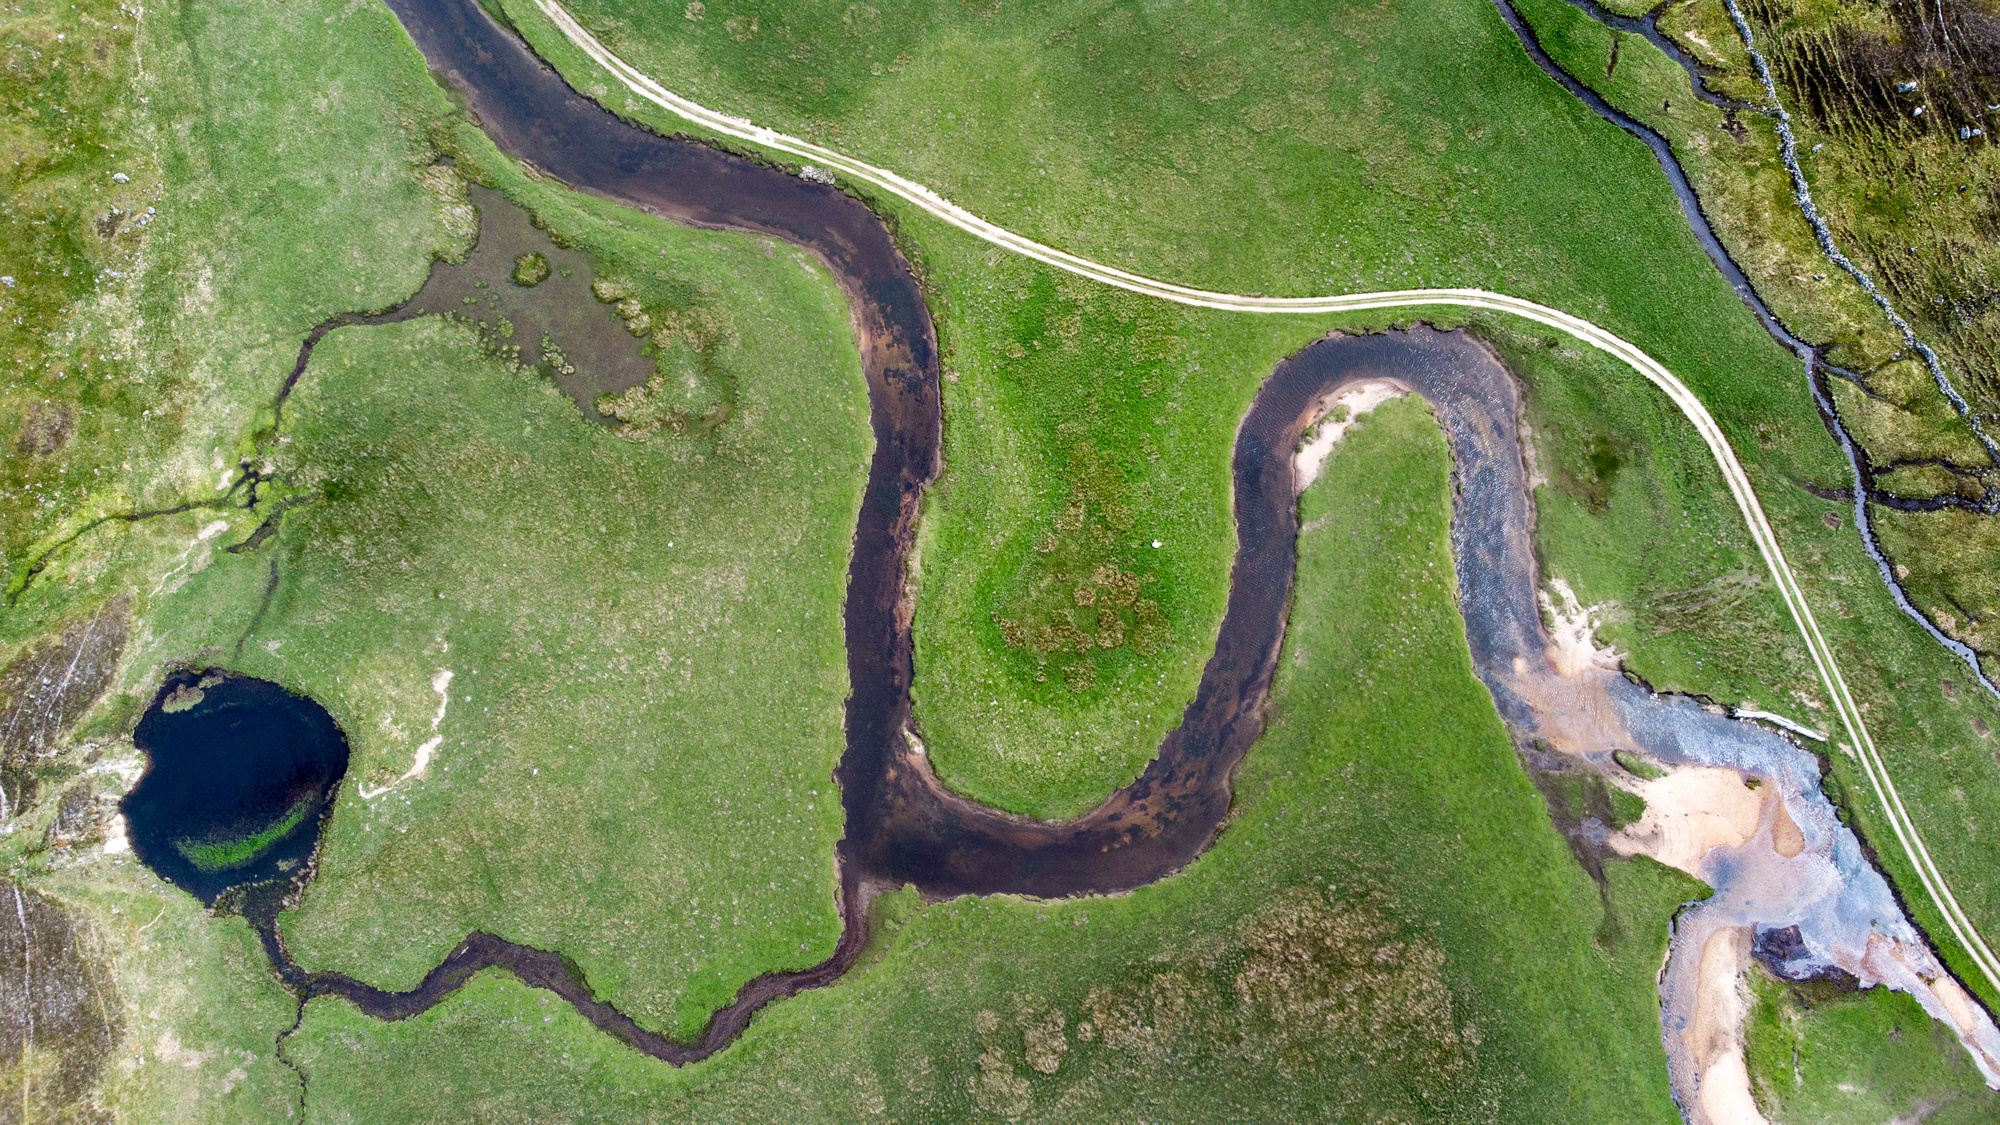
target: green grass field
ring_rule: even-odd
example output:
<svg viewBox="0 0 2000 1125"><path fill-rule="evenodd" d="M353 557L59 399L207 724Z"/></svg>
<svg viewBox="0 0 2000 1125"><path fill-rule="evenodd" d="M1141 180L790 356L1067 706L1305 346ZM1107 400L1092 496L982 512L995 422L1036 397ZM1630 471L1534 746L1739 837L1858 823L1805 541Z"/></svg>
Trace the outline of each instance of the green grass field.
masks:
<svg viewBox="0 0 2000 1125"><path fill-rule="evenodd" d="M1984 811L2000 803L2000 761L1992 735L2000 710L1971 680L1970 672L1897 611L1855 536L1848 502L1816 500L1801 487L1850 485L1844 470L1788 471L1771 454L1792 437L1753 430L1755 441L1734 440L1856 695L1922 836L1989 943L2000 926L2000 882L1994 879ZM1643 40L1620 35L1620 67L1603 79L1611 34L1559 1L1527 0L1522 4L1552 54L1614 102L1671 137L1721 234L1774 307L1807 337L1834 341L1836 359L1867 369L1873 398L1837 382L1836 402L1857 437L1879 461L1937 456L1958 464L1978 464L1983 455L1921 369L1908 359L1882 366L1891 347L1886 324L1868 327L1870 315L1852 295L1813 281L1810 235L1787 196L1767 126L1747 117L1744 144L1721 148L1722 116L1690 101L1684 74ZM1975 645L1989 639L1991 535L1983 523L1952 512L1900 515L1873 507L1881 539L1917 603L1950 631ZM1919 887L1852 758L1830 754L1833 791L1950 961L1992 1000ZM1716 4L1676 9L1677 19L1714 43L1734 42ZM1639 588L1596 587L1630 605L1644 600ZM1544 519L1544 555L1560 571L1564 549L1552 542ZM1818 724L1827 716L1793 695L1794 712ZM1607 574L1627 566L1614 553L1588 568ZM1724 90L1737 97L1753 96L1740 74ZM1672 611L1652 614L1654 631L1673 624ZM1766 677L1763 692L1790 690L1780 679ZM1655 514L1666 527L1678 522L1670 510ZM1795 371L1788 380L1803 395L1803 376ZM1805 695L1824 704L1823 690L1808 687ZM1729 405L1704 398L1725 419ZM1670 114L1654 110L1663 99L1677 108ZM1674 473L1699 472L1686 460ZM1699 692L1698 679L1679 682Z"/></svg>
<svg viewBox="0 0 2000 1125"><path fill-rule="evenodd" d="M431 1013L396 1024L371 1021L339 1001L315 1001L289 1050L309 1074L313 1121L957 1120L1411 1120L1670 1122L1653 984L1671 911L1701 888L1650 861L1612 862L1603 892L1572 862L1471 669L1450 578L1446 447L1420 403L1382 407L1347 437L1305 503L1297 609L1274 691L1274 724L1240 769L1238 812L1216 847L1183 873L1125 896L1046 903L999 897L926 905L900 894L878 906L878 948L848 980L767 1009L737 1047L684 1071L655 1064L589 1027L558 1001L490 972Z"/></svg>
<svg viewBox="0 0 2000 1125"><path fill-rule="evenodd" d="M2000 1095L1987 1089L1967 1053L1950 1031L1930 1018L1910 996L1878 988L1852 994L1821 984L1787 985L1753 969L1748 977L1754 1001L1746 1021L1746 1057L1759 1107L1774 1125L1843 1125L1914 1119L1946 1125L1991 1121L2000 1110Z"/></svg>
<svg viewBox="0 0 2000 1125"><path fill-rule="evenodd" d="M813 6L777 15L715 3L690 20L682 8L587 4L572 9L614 49L679 92L887 166L1010 228L1122 267L1235 292L1318 293L1437 284L1488 286L1565 307L1637 339L1700 389L1734 431L1784 477L1837 480L1838 469L1790 367L1700 255L1649 154L1539 75L1486 3L1426 6L1424 36L1399 36L1394 5L1312 13L1290 8L914 5L854 15ZM926 513L918 619L918 717L937 768L953 787L1014 812L1074 814L1137 773L1188 699L1221 613L1232 541L1224 469L1237 418L1264 374L1333 324L1170 309L1023 264L885 200L922 261L946 352L947 473ZM1150 656L1138 651L1138 613L1123 610L1107 638L1068 599L1103 566L1134 577L1163 613L1167 643ZM604 82L525 2L507 10L540 49L589 91ZM612 106L675 130L687 125L608 92ZM1708 580L1661 574L1674 590ZM1689 685L1720 695L1727 680Z"/></svg>
<svg viewBox="0 0 2000 1125"><path fill-rule="evenodd" d="M92 254L87 285L84 259L62 261L71 290L49 299L31 340L17 342L9 402L67 418L76 438L43 457L8 458L9 470L64 483L13 498L5 557L11 581L46 550L100 514L169 508L191 501L223 502L217 479L244 454L255 416L277 394L309 326L338 311L389 306L420 284L432 256L464 244L447 180L419 172L436 158L430 125L449 108L386 9L240 7L217 3L149 14L134 34L125 14L61 15L81 23L66 40L91 40L122 73L106 81L109 104L66 114L144 150L146 161L128 163L75 136L90 186L19 191L9 202L25 217L31 201L48 197L45 228L66 227L68 244ZM127 566L151 567L184 548L146 526L113 522L49 556L48 569L0 617L0 643L18 643L126 588ZM33 106L48 115L56 88L37 88ZM99 235L115 204L127 217L109 237Z"/></svg>
<svg viewBox="0 0 2000 1125"><path fill-rule="evenodd" d="M1614 360L1561 339L1532 336L1507 323L1486 322L1482 331L1527 389L1526 414L1534 455L1536 535L1546 578L1566 581L1584 606L1602 606L1596 641L1625 653L1624 667L1659 690L1706 695L1736 706L1756 706L1824 721L1796 698L1824 696L1809 657L1707 449L1687 421L1660 392L1626 375Z"/></svg>
<svg viewBox="0 0 2000 1125"><path fill-rule="evenodd" d="M460 120L383 8L214 3L151 14L105 58L46 41L74 15L40 11L32 42L73 71L8 72L13 146L51 145L40 98L71 97L92 123L0 219L42 274L6 295L13 367L0 422L11 427L5 552L10 577L96 514L201 500L215 506L90 531L58 551L0 623L9 651L130 591L141 623L120 686L84 731L113 742L138 714L162 660L212 660L313 693L354 739L356 781L387 786L433 734L439 669L455 672L431 769L369 802L345 786L313 886L284 927L300 961L406 987L473 927L559 951L649 1027L691 1032L752 973L815 961L831 949L844 564L869 437L846 312L827 277L786 246L671 227L524 177ZM1443 449L1418 409L1396 406L1360 428L1305 504L1329 529L1309 536L1272 729L1242 768L1239 815L1216 849L1182 876L1118 900L890 902L876 959L845 984L771 1009L737 1049L681 1073L638 1059L548 998L491 973L429 1016L386 1026L318 1001L286 1051L312 1078L306 1112L330 1120L1034 1117L1055 1120L1462 1116L1537 1121L1669 1120L1653 986L1670 910L1700 889L1651 863L1612 863L1600 889L1574 864L1467 667L1445 561ZM808 6L780 15L717 4L576 9L619 50L681 92L890 166L1015 229L1129 268L1233 291L1328 292L1422 284L1486 285L1570 309L1637 340L1697 387L1745 460L1937 858L1975 918L2000 918L1984 816L2000 799L1989 702L1888 601L1836 503L1802 488L1846 483L1797 372L1701 259L1647 153L1538 76L1484 2L1405 7ZM916 715L940 771L954 787L1017 812L1074 813L1137 773L1178 715L1212 646L1233 546L1226 467L1238 417L1273 364L1336 324L1180 310L1073 281L885 204L927 282L945 353L946 467L919 529ZM1603 632L1653 684L1821 721L1796 643L1691 431L1630 374L1515 325L1476 322L1531 388L1543 561L1591 603L1618 602ZM628 440L577 409L505 342L439 321L334 332L273 431L269 405L307 328L337 311L388 307L419 287L431 257L464 253L474 222L444 155L540 215L659 309L728 316L737 333L703 353L734 376L737 412L713 434ZM274 1119L298 1089L269 1048L293 1017L239 921L209 918L133 869L26 847L6 851L10 876L57 882L116 941L130 1030L103 1096L135 1119ZM1832 750L1830 786L1907 892L1915 887L1849 760ZM251 512L215 482L243 455L282 479ZM102 211L28 206L95 193L153 222L95 235ZM142 940L110 892L178 903ZM596 83L519 2L509 13L587 90ZM50 767L50 787L82 768L81 749Z"/></svg>
<svg viewBox="0 0 2000 1125"><path fill-rule="evenodd" d="M667 227L529 182L471 132L439 122L449 106L387 11L327 6L279 10L188 9L142 29L151 119L168 135L144 273L134 280L136 394L160 421L156 446L116 438L130 473L94 492L81 513L218 498L183 514L104 525L63 546L3 622L10 637L29 638L119 589L134 592L147 641L129 656L121 689L87 726L99 738L119 736L148 698L161 660L224 662L314 693L330 705L354 741L356 776L375 785L408 769L439 702L429 682L441 666L458 670L437 764L369 808L347 785L312 894L286 928L297 955L386 981L427 968L475 925L561 949L583 964L600 990L657 1027L690 1031L749 974L820 959L833 942L831 853L841 823L831 779L845 686L838 608L869 433L844 303L821 270L786 247ZM749 340L718 345L744 396L732 421L709 439L626 441L494 354L493 340L437 323L336 331L285 411L283 430L255 443L307 327L336 312L387 307L417 289L433 254L462 254L477 223L441 150L524 199L658 306L731 312ZM253 511L214 482L243 455L280 476ZM186 979L187 1003L211 1010L206 972ZM269 985L254 948L227 971ZM75 509L56 512L45 546L83 522ZM133 977L133 1004L154 1004L160 979ZM277 533L252 551L228 553L266 522ZM83 764L50 762L45 791ZM88 472L76 444L52 468ZM288 1014L251 1033L268 1045ZM58 850L24 870L68 862Z"/></svg>
<svg viewBox="0 0 2000 1125"><path fill-rule="evenodd" d="M428 771L366 801L348 784L333 814L315 881L285 931L300 962L407 988L474 928L573 956L599 993L650 1025L690 1033L750 975L821 960L834 942L832 847L842 824L830 773L839 753L845 662L838 610L870 438L861 376L838 289L808 258L749 238L679 229L548 190L490 158L483 165L576 245L662 289L705 294L741 331L709 356L736 386L737 411L710 435L630 439L595 421L538 372L494 356L490 338L436 319L338 330L322 342L268 450L288 494L298 499L266 546L210 562L164 604L152 653L220 647L232 669L277 679L322 701L350 735L357 782L379 789L410 769L419 743L442 738ZM435 676L452 670L443 721Z"/></svg>
<svg viewBox="0 0 2000 1125"><path fill-rule="evenodd" d="M126 280L151 236L145 210L159 195L159 168L138 132L138 115L124 95L131 80L139 30L118 5L106 0L81 4L29 3L10 10L0 77L0 275L0 427L9 436L8 455L0 460L0 569L13 570L29 547L107 481L136 444L147 445L140 423L145 404L129 385L137 359L116 341L117 330L132 320L132 283Z"/></svg>
<svg viewBox="0 0 2000 1125"><path fill-rule="evenodd" d="M1976 813L2000 797L2000 771L1987 735L2000 716L1985 698L1946 695L1966 674L1896 611L1853 535L1844 506L1803 490L1849 483L1795 361L1771 342L1697 249L1650 153L1539 74L1486 3L1425 6L1426 36L1392 36L1394 5L1307 16L1288 9L907 6L851 29L830 8L749 25L723 3L701 12L592 4L572 8L608 45L679 92L912 175L987 218L1076 252L1158 276L1240 292L1306 293L1438 284L1489 286L1577 312L1638 342L1690 384L1725 426L1839 654L1927 843L1975 919L2000 919L2000 889ZM919 639L918 710L941 774L964 791L1013 809L1073 812L1121 778L1115 770L1094 788L1069 761L1143 762L1190 693L1194 662L1120 680L1120 711L1094 708L1089 693L1030 679L1011 700L1002 659L973 674L981 650L1027 662L992 636L1013 608L997 595L1036 580L1022 549L1058 527L1078 491L1065 472L1094 418L1080 372L1129 371L1133 343L1062 333L1067 317L1045 317L1039 339L1003 332L987 308L1035 304L1034 269L886 201L922 258L948 350L947 417L977 419L947 439L961 471L995 478L959 488L948 478L926 516L941 541L955 524L980 532L955 541L951 577L928 562L918 609ZM1702 493L1715 482L1688 428L1667 422L1634 377L1588 359L1537 385L1553 464L1568 468L1574 498L1557 489L1540 542L1546 566L1595 600L1620 602L1607 631L1658 686L1819 716L1797 693L1823 704L1737 524ZM1182 519L1210 539L1169 580L1221 607L1226 495L1211 477L1222 450L1155 464L1144 445L1121 450L1123 474L1186 473L1170 487L1216 506ZM1710 172L1767 225L1724 236L1768 248L1768 267L1811 249L1783 217L1783 182L1768 161L1750 173L1718 159ZM1816 303L1810 286L1772 298L1808 332L1848 340L1858 363L1881 349L1863 305ZM1843 800L1901 886L1918 886L1852 761L1836 753L1833 774ZM1043 368L1065 372L1073 431L1049 433L1050 406L1011 426L995 405ZM1201 377L1246 385L1320 330L1302 325L1270 328L1270 352L1231 347L1232 368ZM523 2L507 10L539 48L589 90L604 80ZM1639 103L1681 72L1627 42L1613 99ZM1649 467L1600 500L1581 477L1603 436L1612 462L1645 447ZM1315 98L1341 128L1259 127L1278 98ZM1912 391L1876 422L1885 433L1951 424ZM1563 60L1608 44L1595 24L1573 22L1549 46ZM1284 69L1315 53L1355 96ZM1198 72L1234 59L1243 81L1203 88ZM687 125L618 95L613 107L677 130ZM1212 636L1215 617L1187 622L1168 616L1175 636ZM1208 432L1218 438L1243 399L1223 399ZM1648 110L1639 116L1687 139L1695 130ZM1913 905L1933 934L1949 934L1925 901ZM1567 5L1530 3L1538 27ZM1504 324L1491 335L1539 338ZM1226 213L1186 201L1229 200ZM1112 205L1120 222L1091 221Z"/></svg>

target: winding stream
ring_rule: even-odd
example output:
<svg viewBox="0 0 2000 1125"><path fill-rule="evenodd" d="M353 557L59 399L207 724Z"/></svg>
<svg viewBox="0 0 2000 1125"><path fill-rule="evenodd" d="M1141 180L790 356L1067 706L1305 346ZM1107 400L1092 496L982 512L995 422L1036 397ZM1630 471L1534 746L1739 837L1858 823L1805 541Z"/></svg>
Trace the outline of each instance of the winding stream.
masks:
<svg viewBox="0 0 2000 1125"><path fill-rule="evenodd" d="M1388 381L1424 395L1445 429L1456 463L1453 535L1461 605L1476 666L1517 740L1545 740L1608 770L1613 750L1636 750L1668 764L1726 765L1772 782L1756 825L1765 835L1706 853L1701 871L1719 894L1683 915L1662 998L1677 1098L1700 1098L1699 1052L1674 1053L1685 999L1674 974L1693 971L1681 935L1729 927L1773 935L1789 971L1834 970L1911 989L1939 1018L1958 1018L1941 990L1954 987L1818 788L1818 762L1780 735L1653 696L1610 670L1563 668L1542 619L1518 424L1519 388L1493 355L1468 335L1424 330L1319 340L1276 368L1240 427L1233 462L1238 543L1227 610L1196 696L1143 775L1077 822L1038 823L971 804L943 789L910 736L911 636L903 576L921 495L939 468L942 426L935 341L925 301L885 226L855 198L764 165L630 127L572 89L472 0L389 0L419 48L505 150L571 185L689 225L763 233L812 250L847 293L866 371L876 448L855 534L844 617L851 695L840 767L847 836L840 846L842 934L835 956L815 967L751 980L692 1044L649 1032L596 997L559 955L473 933L413 991L389 992L337 973L308 972L290 959L275 924L282 900L267 887L244 902L277 974L301 997L339 995L375 1018L402 1019L432 1007L481 968L498 965L563 997L595 1024L651 1055L677 1064L706 1056L730 1042L764 1003L839 978L866 946L868 901L879 888L912 883L928 896L1008 892L1050 897L1131 889L1180 869L1209 844L1229 810L1231 771L1257 737L1283 631L1295 561L1294 447L1343 387ZM2000 1080L2000 1037L1979 1009L1956 1025L1995 1080ZM1765 861L1781 804L1800 838L1781 871Z"/></svg>
<svg viewBox="0 0 2000 1125"><path fill-rule="evenodd" d="M1703 250L1776 340L1801 357L1816 406L1847 461L1853 481L1854 522L1864 546L1899 609L1964 664L1989 695L2000 700L2000 688L1987 675L1974 649L1946 634L1914 605L1881 549L1867 506L1872 501L1897 506L1900 499L1875 490L1873 466L1840 417L1824 378L1829 373L1863 386L1858 375L1829 363L1822 356L1823 346L1809 344L1794 335L1764 302L1714 232L1684 171L1665 137L1612 107L1604 98L1563 69L1546 52L1511 0L1493 0L1503 19L1539 67L1595 113L1641 140L1654 154ZM1921 341L1865 274L1839 251L1811 199L1810 190L1798 161L1790 126L1763 59L1751 39L1748 25L1731 5L1732 16L1775 108L1747 107L1751 111L1774 118L1794 195L1826 256L1858 282L1923 359L1936 384L1975 433L1996 464L2000 464L2000 450L1984 431L1975 415L1946 377L1936 353ZM1642 17L1618 16L1590 0L1566 0L1586 16L1612 29L1642 35L1685 69L1696 95L1725 109L1744 108L1706 92L1702 68L1657 27L1657 11Z"/></svg>

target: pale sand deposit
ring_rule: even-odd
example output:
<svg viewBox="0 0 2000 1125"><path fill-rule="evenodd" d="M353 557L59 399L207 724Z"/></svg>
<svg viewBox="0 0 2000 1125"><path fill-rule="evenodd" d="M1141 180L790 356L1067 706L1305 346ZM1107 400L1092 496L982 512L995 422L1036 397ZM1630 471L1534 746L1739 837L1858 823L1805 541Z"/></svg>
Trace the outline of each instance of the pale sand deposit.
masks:
<svg viewBox="0 0 2000 1125"><path fill-rule="evenodd" d="M1582 756L1597 751L1639 748L1639 742L1626 730L1622 713L1610 691L1624 682L1619 667L1624 654L1612 648L1597 648L1593 633L1609 605L1582 607L1570 586L1561 579L1550 579L1550 592L1538 590L1537 597L1547 618L1548 643L1544 652L1555 674L1545 668L1534 668L1527 657L1516 657L1507 686L1521 696L1532 708L1536 735L1563 753Z"/></svg>
<svg viewBox="0 0 2000 1125"><path fill-rule="evenodd" d="M1610 845L1621 855L1645 854L1665 864L1700 878L1704 859L1714 847L1741 848L1757 834L1766 801L1774 790L1767 786L1754 790L1747 787L1741 774L1729 768L1682 766L1664 778L1640 782L1633 788L1647 803L1642 819L1610 838Z"/></svg>
<svg viewBox="0 0 2000 1125"><path fill-rule="evenodd" d="M1312 439L1297 452L1294 463L1294 491L1301 492L1319 476L1332 449L1344 434L1362 416L1384 402L1407 393L1407 389L1388 381L1371 381L1348 386L1330 403L1323 404L1323 416L1316 421L1317 429ZM1347 407L1346 416L1338 421L1333 418L1341 405Z"/></svg>
<svg viewBox="0 0 2000 1125"><path fill-rule="evenodd" d="M1740 1033L1745 1007L1740 990L1740 976L1749 964L1753 932L1747 927L1726 927L1713 932L1702 949L1693 1025L1684 1035L1699 1072L1697 1096L1699 1114L1711 1125L1767 1125L1756 1106L1747 1070Z"/></svg>
<svg viewBox="0 0 2000 1125"><path fill-rule="evenodd" d="M1804 850L1805 842L1803 833L1789 814L1781 798L1777 803L1773 815L1771 836L1774 850L1783 858L1795 858Z"/></svg>
<svg viewBox="0 0 2000 1125"><path fill-rule="evenodd" d="M1550 578L1548 591L1538 592L1538 598L1549 619L1549 657L1559 676L1572 677L1594 669L1617 673L1625 654L1611 647L1599 648L1594 642L1594 633L1604 613L1617 603L1606 603L1589 607L1582 606L1568 583L1561 578Z"/></svg>
<svg viewBox="0 0 2000 1125"><path fill-rule="evenodd" d="M449 669L440 669L429 684L439 697L439 704L431 722L432 736L417 748L414 762L408 771L386 786L372 789L364 783L357 783L357 791L363 799L370 800L387 792L403 782L424 775L435 751L442 741L442 735L436 733L446 715L449 699L449 686L455 674Z"/></svg>

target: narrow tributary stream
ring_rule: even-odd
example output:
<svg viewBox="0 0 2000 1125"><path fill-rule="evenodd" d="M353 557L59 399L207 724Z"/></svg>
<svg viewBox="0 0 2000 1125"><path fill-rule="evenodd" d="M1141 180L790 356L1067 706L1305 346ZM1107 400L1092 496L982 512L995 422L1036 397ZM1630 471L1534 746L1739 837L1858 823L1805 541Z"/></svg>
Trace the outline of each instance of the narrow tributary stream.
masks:
<svg viewBox="0 0 2000 1125"><path fill-rule="evenodd" d="M1652 151L1703 251L1773 338L1802 359L1815 404L1851 469L1854 524L1866 550L1897 606L1940 645L1959 659L1987 692L2000 700L2000 687L1987 676L1975 650L1945 633L1915 606L1879 545L1868 504L1924 511L1928 506L1878 489L1876 467L1846 426L1836 407L1827 378L1840 377L1866 389L1858 374L1825 361L1826 345L1813 345L1797 337L1767 305L1716 235L1670 142L1663 135L1612 107L1602 96L1554 62L1511 0L1493 0L1504 21L1537 66L1599 117L1636 137ZM1904 333L1909 344L1921 355L1942 391L1968 423L1998 465L2000 454L1944 375L1934 352L1920 344L1874 285L1836 249L1804 190L1804 179L1788 141L1783 155L1793 178L1793 190L1830 259L1855 278ZM1703 85L1703 69L1657 26L1660 8L1640 17L1619 16L1590 0L1567 0L1577 11L1613 30L1641 35L1684 68L1696 97L1722 108L1773 115L1768 107L1746 106L1713 96ZM1995 499L1963 505L1944 502L1937 506L1966 506L1990 514Z"/></svg>
<svg viewBox="0 0 2000 1125"><path fill-rule="evenodd" d="M1575 681L1556 668L1536 598L1538 576L1529 537L1532 519L1518 431L1519 388L1490 352L1467 335L1426 330L1320 340L1275 369L1240 427L1233 462L1238 543L1226 616L1193 702L1141 777L1076 822L1039 823L974 805L944 790L910 736L911 637L904 574L920 498L939 468L942 426L935 341L925 300L885 226L855 198L772 167L630 126L575 92L473 0L389 0L432 67L454 86L501 147L571 186L690 225L760 232L818 254L847 293L866 372L876 446L855 535L844 614L850 681L845 751L837 771L847 819L840 857L843 934L834 956L820 966L751 980L693 1043L678 1043L645 1029L595 996L558 955L474 933L414 990L390 993L337 973L309 972L291 961L277 930L278 897L255 892L243 903L280 977L301 996L341 995L375 1018L402 1019L433 1006L481 968L495 964L562 996L594 1023L651 1055L676 1063L704 1057L731 1041L765 1002L838 979L866 946L867 902L876 888L914 884L928 896L1006 892L1048 897L1121 891L1154 881L1189 863L1214 837L1229 809L1231 771L1256 739L1285 623L1296 553L1293 453L1303 432L1345 386L1389 381L1424 395L1448 434L1456 463L1453 533L1462 608L1476 664L1516 737L1526 742L1578 721L1574 701L1546 688ZM1651 695L1612 672L1587 688L1616 712L1615 736L1580 753L1636 748L1670 764L1736 754L1773 778L1805 839L1799 854L1824 859L1822 883L1850 910L1733 907L1729 919L1768 928L1795 927L1801 971L1823 963L1862 976L1842 942L1882 940L1924 981L1942 972L1818 789L1816 762L1779 736ZM1728 898L1729 873L1717 869L1717 900ZM1667 993L1670 1054L1675 999Z"/></svg>

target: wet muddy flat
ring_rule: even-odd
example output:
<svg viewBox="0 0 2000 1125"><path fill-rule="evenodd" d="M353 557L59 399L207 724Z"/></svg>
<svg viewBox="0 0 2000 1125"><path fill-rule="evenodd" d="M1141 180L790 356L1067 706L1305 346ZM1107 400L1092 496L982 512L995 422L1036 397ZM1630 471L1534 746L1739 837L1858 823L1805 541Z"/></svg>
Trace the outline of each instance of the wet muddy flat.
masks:
<svg viewBox="0 0 2000 1125"><path fill-rule="evenodd" d="M430 314L463 318L477 326L488 345L529 366L539 366L591 419L605 420L593 406L598 396L642 385L656 370L643 339L633 337L613 305L599 300L590 285L597 276L592 262L581 252L556 245L526 211L510 203L500 192L473 184L468 190L481 219L477 246L462 264L436 263L423 288L400 309L396 319Z"/></svg>

